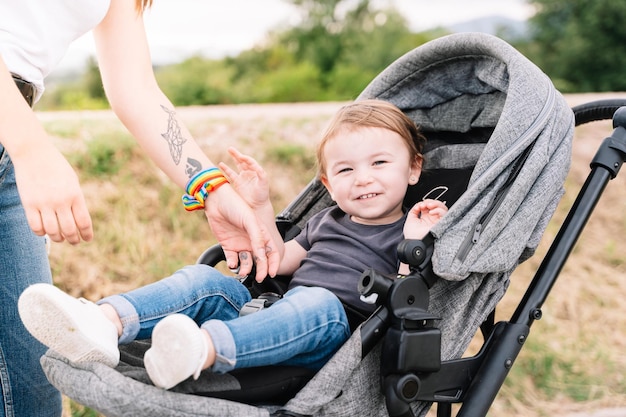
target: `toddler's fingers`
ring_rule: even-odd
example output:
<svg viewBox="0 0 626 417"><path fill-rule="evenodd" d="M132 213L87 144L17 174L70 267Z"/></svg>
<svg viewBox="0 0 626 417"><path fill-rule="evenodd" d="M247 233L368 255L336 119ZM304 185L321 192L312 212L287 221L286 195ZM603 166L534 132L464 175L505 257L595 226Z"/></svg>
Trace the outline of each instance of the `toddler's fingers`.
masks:
<svg viewBox="0 0 626 417"><path fill-rule="evenodd" d="M229 181L231 181L238 176L237 172L233 170L230 166L223 162L219 162L218 166L222 172L226 177Z"/></svg>
<svg viewBox="0 0 626 417"><path fill-rule="evenodd" d="M439 217L443 217L446 213L448 211L444 208L435 208L431 210L430 213Z"/></svg>
<svg viewBox="0 0 626 417"><path fill-rule="evenodd" d="M238 164L257 165L257 163L255 159L250 156L247 155L240 152L236 149L236 148L232 147L228 150L231 156Z"/></svg>
<svg viewBox="0 0 626 417"><path fill-rule="evenodd" d="M444 205L441 201L432 199L428 199L423 201L423 204L430 209L439 208L443 207Z"/></svg>
<svg viewBox="0 0 626 417"><path fill-rule="evenodd" d="M240 154L241 154L235 147L231 146L229 147L228 147L227 151L229 154L233 159L237 160Z"/></svg>

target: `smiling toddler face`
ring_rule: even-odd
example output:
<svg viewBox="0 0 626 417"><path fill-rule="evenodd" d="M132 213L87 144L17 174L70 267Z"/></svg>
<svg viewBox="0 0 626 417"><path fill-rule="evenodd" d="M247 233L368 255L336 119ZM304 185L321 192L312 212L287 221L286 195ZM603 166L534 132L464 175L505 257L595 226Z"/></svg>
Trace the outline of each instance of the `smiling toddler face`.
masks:
<svg viewBox="0 0 626 417"><path fill-rule="evenodd" d="M353 221L364 224L388 224L402 218L402 204L408 185L416 183L420 173L419 162L412 158L405 140L397 133L383 128L373 127L354 127L343 129L327 142L323 151L325 171L321 177L322 181L329 191L333 199L343 211L350 215Z"/></svg>

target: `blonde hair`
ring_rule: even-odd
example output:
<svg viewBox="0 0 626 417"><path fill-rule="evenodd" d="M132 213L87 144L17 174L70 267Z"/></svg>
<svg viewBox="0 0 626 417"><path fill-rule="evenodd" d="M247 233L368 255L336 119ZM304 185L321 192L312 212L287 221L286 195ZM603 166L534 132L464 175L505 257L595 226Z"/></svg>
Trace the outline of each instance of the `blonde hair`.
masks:
<svg viewBox="0 0 626 417"><path fill-rule="evenodd" d="M141 13L147 9L147 8L151 7L152 3L153 0L135 0L135 7L138 12Z"/></svg>
<svg viewBox="0 0 626 417"><path fill-rule="evenodd" d="M386 101L372 99L357 101L342 107L330 121L318 144L316 153L318 166L318 177L325 176L326 162L323 155L326 144L331 140L343 132L365 127L383 128L399 134L404 140L409 152L411 161L421 163L423 158L422 154L426 139L420 132L418 126L396 106Z"/></svg>

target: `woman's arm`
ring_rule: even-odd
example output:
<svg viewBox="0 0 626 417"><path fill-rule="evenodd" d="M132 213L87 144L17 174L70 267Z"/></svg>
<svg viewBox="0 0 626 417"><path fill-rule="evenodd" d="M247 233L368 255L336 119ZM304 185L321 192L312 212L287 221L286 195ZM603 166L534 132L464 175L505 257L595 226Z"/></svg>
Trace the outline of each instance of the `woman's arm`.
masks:
<svg viewBox="0 0 626 417"><path fill-rule="evenodd" d="M0 57L0 132L0 142L11 157L15 169L16 181L21 201L30 227L36 235L42 236L46 234L56 243L65 240L74 245L82 240L89 241L93 236L92 223L76 173L59 150L55 147L33 112L19 92L1 56Z"/></svg>
<svg viewBox="0 0 626 417"><path fill-rule="evenodd" d="M215 165L202 151L176 113L174 107L158 86L153 71L142 16L135 11L134 2L126 0L112 0L108 13L94 31L100 69L106 94L113 110L152 160L182 189L194 175ZM238 252L252 252L257 264L257 277L276 274L279 261L279 255L271 235L252 211L228 184L210 193L205 202L205 213L212 230L224 249L229 267L233 268L238 266ZM247 273L247 266L241 265L242 273Z"/></svg>
<svg viewBox="0 0 626 417"><path fill-rule="evenodd" d="M184 188L188 180L196 173L216 165L204 153L193 139L186 126L180 121L172 104L163 93L157 83L154 74L142 16L135 9L134 2L126 0L112 0L110 8L104 19L94 30L99 66L105 91L112 109L137 140L147 154L175 183Z"/></svg>

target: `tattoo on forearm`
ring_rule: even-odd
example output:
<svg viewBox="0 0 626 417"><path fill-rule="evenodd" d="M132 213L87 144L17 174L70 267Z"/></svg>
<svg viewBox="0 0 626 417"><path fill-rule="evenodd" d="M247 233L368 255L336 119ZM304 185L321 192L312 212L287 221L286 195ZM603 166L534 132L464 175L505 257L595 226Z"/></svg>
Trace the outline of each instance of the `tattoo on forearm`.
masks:
<svg viewBox="0 0 626 417"><path fill-rule="evenodd" d="M182 154L182 147L187 139L183 138L181 134L181 129L175 117L175 112L162 105L161 104L161 108L169 115L167 131L161 134L164 139L168 142L169 147L172 158L177 166L180 162Z"/></svg>
<svg viewBox="0 0 626 417"><path fill-rule="evenodd" d="M188 178L192 178L194 176L202 170L202 166L200 162L196 160L191 158L187 158L186 166L185 171Z"/></svg>

